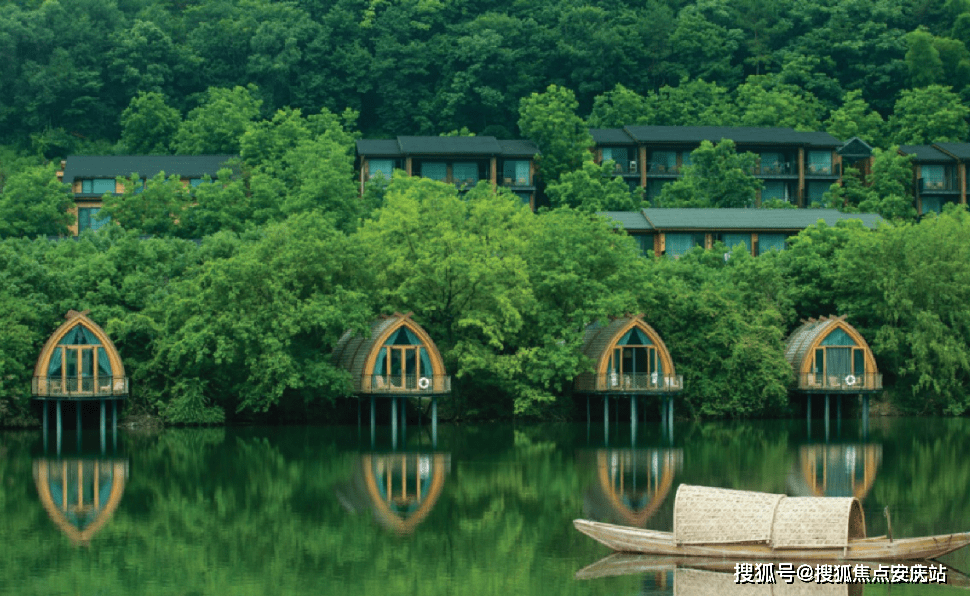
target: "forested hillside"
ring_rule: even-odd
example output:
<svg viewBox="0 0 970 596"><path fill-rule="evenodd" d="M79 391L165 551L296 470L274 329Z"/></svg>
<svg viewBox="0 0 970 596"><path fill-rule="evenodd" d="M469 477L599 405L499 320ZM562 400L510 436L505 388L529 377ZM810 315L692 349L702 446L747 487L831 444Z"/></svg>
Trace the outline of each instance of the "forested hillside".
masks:
<svg viewBox="0 0 970 596"><path fill-rule="evenodd" d="M128 144L114 145L122 136L125 111L140 94L157 93L145 109L169 125L158 134L168 134L217 88L254 85L254 108L265 117L284 107L358 111L363 135L437 134L457 129L515 139L520 99L554 84L576 91L580 113L596 126L636 123L825 127L838 136L858 134L877 144L967 139L967 85L970 80L970 0L701 0L509 2L453 0L352 0L276 2L261 0L5 0L0 19L0 140L56 157L79 151L121 152L146 149L128 135ZM176 151L192 152L194 146L174 144Z"/></svg>

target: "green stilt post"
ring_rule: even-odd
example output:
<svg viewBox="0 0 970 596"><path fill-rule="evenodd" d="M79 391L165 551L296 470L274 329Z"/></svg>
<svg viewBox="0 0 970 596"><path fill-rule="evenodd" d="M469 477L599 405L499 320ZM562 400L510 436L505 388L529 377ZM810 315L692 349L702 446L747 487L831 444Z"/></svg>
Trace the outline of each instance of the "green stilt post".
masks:
<svg viewBox="0 0 970 596"><path fill-rule="evenodd" d="M631 422L631 444L635 445L636 438L637 422L637 395L631 395L630 400L631 414L630 412Z"/></svg>
<svg viewBox="0 0 970 596"><path fill-rule="evenodd" d="M43 443L44 450L46 454L48 446L48 402L49 401L45 400L41 403L43 407L42 412Z"/></svg>
<svg viewBox="0 0 970 596"><path fill-rule="evenodd" d="M116 452L117 450L117 414L118 400L112 400L112 427L113 447Z"/></svg>
<svg viewBox="0 0 970 596"><path fill-rule="evenodd" d="M397 441L397 397L391 397L392 432L392 446L396 451Z"/></svg>
<svg viewBox="0 0 970 596"><path fill-rule="evenodd" d="M830 426L830 395L826 393L825 396L825 432L826 442L829 438Z"/></svg>
<svg viewBox="0 0 970 596"><path fill-rule="evenodd" d="M668 414L669 438L672 445L674 438L674 399L671 395L668 400L668 406L669 410Z"/></svg>
<svg viewBox="0 0 970 596"><path fill-rule="evenodd" d="M609 395L604 395L604 431L606 439L608 442L609 426Z"/></svg>
<svg viewBox="0 0 970 596"><path fill-rule="evenodd" d="M407 398L403 396L400 400L400 414L401 420L402 442L402 447L406 442L407 438L406 437L407 427L406 414L406 410Z"/></svg>
<svg viewBox="0 0 970 596"><path fill-rule="evenodd" d="M106 404L103 398L100 402L100 433L101 453L104 454L106 450Z"/></svg>
<svg viewBox="0 0 970 596"><path fill-rule="evenodd" d="M58 456L60 455L62 439L62 403L59 399L56 404L56 432L57 452Z"/></svg>
<svg viewBox="0 0 970 596"><path fill-rule="evenodd" d="M433 449L436 449L437 441L437 425L438 421L437 408L437 397L432 395L432 445Z"/></svg>

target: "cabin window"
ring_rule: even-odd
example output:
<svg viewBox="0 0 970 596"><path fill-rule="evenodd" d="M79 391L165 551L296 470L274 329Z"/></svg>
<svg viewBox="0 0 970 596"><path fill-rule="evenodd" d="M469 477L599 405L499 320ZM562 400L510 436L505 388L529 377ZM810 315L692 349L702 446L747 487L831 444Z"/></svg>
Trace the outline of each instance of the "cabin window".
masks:
<svg viewBox="0 0 970 596"><path fill-rule="evenodd" d="M921 198L922 213L931 213L929 212L941 213L943 202L939 197L924 197Z"/></svg>
<svg viewBox="0 0 970 596"><path fill-rule="evenodd" d="M807 184L808 198L808 202L813 205L818 204L824 204L824 195L829 189L831 185L824 182L810 182Z"/></svg>
<svg viewBox="0 0 970 596"><path fill-rule="evenodd" d="M692 248L696 246L705 246L705 233L666 233L665 240L666 255L675 258L684 254Z"/></svg>
<svg viewBox="0 0 970 596"><path fill-rule="evenodd" d="M684 167L692 165L692 152L686 151L681 153L681 166Z"/></svg>
<svg viewBox="0 0 970 596"><path fill-rule="evenodd" d="M524 206L531 208L531 193L525 192L516 192L515 194L519 199Z"/></svg>
<svg viewBox="0 0 970 596"><path fill-rule="evenodd" d="M100 379L110 382L112 371L108 354L93 332L82 325L78 324L65 335L52 352L47 375L50 382L59 383L63 391L73 392L93 392Z"/></svg>
<svg viewBox="0 0 970 596"><path fill-rule="evenodd" d="M858 379L863 379L866 373L865 358L865 348L860 346L842 328L836 328L825 337L815 351L812 369L815 375L820 379L820 383L831 385L838 385L844 382L847 377L854 376Z"/></svg>
<svg viewBox="0 0 970 596"><path fill-rule="evenodd" d="M506 160L503 164L503 182L505 186L531 186L532 184L530 173L529 161L525 160Z"/></svg>
<svg viewBox="0 0 970 596"><path fill-rule="evenodd" d="M665 184L669 183L669 180L658 180L650 179L647 181L646 194L646 198L653 203L661 195L663 187Z"/></svg>
<svg viewBox="0 0 970 596"><path fill-rule="evenodd" d="M784 250L785 248L787 237L785 234L778 234L760 233L759 236L758 251L758 255L762 255L771 250Z"/></svg>
<svg viewBox="0 0 970 596"><path fill-rule="evenodd" d="M433 370L429 353L415 333L406 327L401 327L391 335L380 349L374 366L373 373L377 386L387 386L395 388L417 389L420 377L433 377Z"/></svg>
<svg viewBox="0 0 970 596"><path fill-rule="evenodd" d="M368 178L376 177L378 174L382 175L385 179L390 180L393 174L394 162L390 159L372 159L368 161Z"/></svg>
<svg viewBox="0 0 970 596"><path fill-rule="evenodd" d="M78 233L88 230L97 230L101 228L109 222L111 218L105 217L99 217L100 207L83 207L78 209Z"/></svg>
<svg viewBox="0 0 970 596"><path fill-rule="evenodd" d="M111 178L105 179L87 179L81 181L81 192L85 194L97 194L114 193L116 188L115 183L115 179Z"/></svg>
<svg viewBox="0 0 970 596"><path fill-rule="evenodd" d="M790 202L790 197L789 186L786 182L772 181L767 181L762 184L764 184L761 196L762 202L774 199Z"/></svg>
<svg viewBox="0 0 970 596"><path fill-rule="evenodd" d="M190 187L194 188L199 186L205 183L211 183L212 181L211 179L199 178L190 178L189 181Z"/></svg>
<svg viewBox="0 0 970 596"><path fill-rule="evenodd" d="M829 151L808 151L808 173L818 175L831 175L833 170L832 165L832 153Z"/></svg>
<svg viewBox="0 0 970 596"><path fill-rule="evenodd" d="M611 160L615 162L615 171L618 173L635 173L636 169L635 164L631 164L631 156L628 147L604 147L602 150L602 161L604 162Z"/></svg>
<svg viewBox="0 0 970 596"><path fill-rule="evenodd" d="M651 153L650 164L650 171L658 173L676 173L677 169L677 153L672 151L655 151Z"/></svg>
<svg viewBox="0 0 970 596"><path fill-rule="evenodd" d="M440 181L446 181L447 177L447 166L445 162L423 162L420 167L420 175L423 177Z"/></svg>
<svg viewBox="0 0 970 596"><path fill-rule="evenodd" d="M751 242L751 234L726 233L719 235L719 239L730 249L742 244L745 248L750 248Z"/></svg>
<svg viewBox="0 0 970 596"><path fill-rule="evenodd" d="M452 165L453 179L455 182L473 185L479 181L479 170L478 165L474 162L457 162Z"/></svg>
<svg viewBox="0 0 970 596"><path fill-rule="evenodd" d="M641 255L646 256L649 251L653 251L654 247L654 236L651 234L639 234L633 236L638 245Z"/></svg>
<svg viewBox="0 0 970 596"><path fill-rule="evenodd" d="M663 369L656 346L652 342L647 334L642 330L635 327L628 332L617 342L607 363L608 379L608 384L613 387L628 385L639 387L650 386L657 386L662 384Z"/></svg>
<svg viewBox="0 0 970 596"><path fill-rule="evenodd" d="M782 174L783 172L784 161L781 153L775 152L764 152L760 154L760 174Z"/></svg>
<svg viewBox="0 0 970 596"><path fill-rule="evenodd" d="M925 165L921 167L921 173L923 181L923 190L941 190L945 188L945 174L943 165Z"/></svg>

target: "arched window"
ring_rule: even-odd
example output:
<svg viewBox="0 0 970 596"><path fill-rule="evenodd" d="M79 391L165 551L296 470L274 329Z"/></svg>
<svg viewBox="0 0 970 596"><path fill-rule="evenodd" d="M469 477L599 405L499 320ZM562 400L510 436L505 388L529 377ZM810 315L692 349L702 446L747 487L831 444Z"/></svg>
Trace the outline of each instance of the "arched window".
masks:
<svg viewBox="0 0 970 596"><path fill-rule="evenodd" d="M52 352L47 371L47 379L49 383L59 383L63 391L70 392L92 393L103 384L110 386L112 375L112 369L108 353L94 333L79 322L64 335Z"/></svg>
<svg viewBox="0 0 970 596"><path fill-rule="evenodd" d="M833 385L850 376L865 378L865 348L860 347L842 328L836 328L825 337L814 351L812 369L817 377L833 379L827 384Z"/></svg>
<svg viewBox="0 0 970 596"><path fill-rule="evenodd" d="M654 386L661 384L664 372L657 348L646 333L637 327L632 327L615 345L610 356L607 369L611 384L615 386L622 382L629 385L628 381L635 380L637 386L648 385Z"/></svg>
<svg viewBox="0 0 970 596"><path fill-rule="evenodd" d="M402 326L387 339L379 351L372 374L379 380L378 384L383 383L390 387L397 388L416 389L421 378L433 379L434 373L428 351L415 333L406 326Z"/></svg>

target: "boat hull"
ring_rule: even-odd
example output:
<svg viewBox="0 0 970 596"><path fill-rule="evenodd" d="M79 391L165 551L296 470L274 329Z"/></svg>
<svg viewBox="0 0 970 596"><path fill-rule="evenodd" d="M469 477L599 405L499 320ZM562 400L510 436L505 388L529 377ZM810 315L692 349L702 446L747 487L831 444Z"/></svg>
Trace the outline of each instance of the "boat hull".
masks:
<svg viewBox="0 0 970 596"><path fill-rule="evenodd" d="M827 548L793 548L777 549L763 543L723 544L676 544L672 533L634 528L580 519L573 522L579 531L618 552L638 553L662 556L695 557L819 560L867 560L871 561L925 559L934 559L970 544L970 532L963 533L892 540L883 537L850 540L847 547Z"/></svg>

